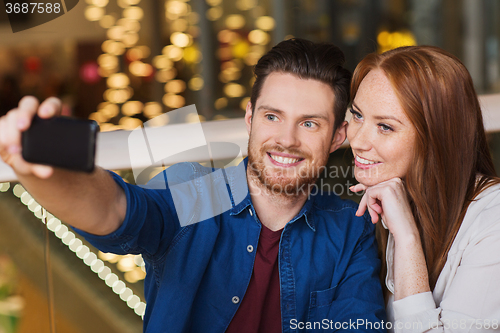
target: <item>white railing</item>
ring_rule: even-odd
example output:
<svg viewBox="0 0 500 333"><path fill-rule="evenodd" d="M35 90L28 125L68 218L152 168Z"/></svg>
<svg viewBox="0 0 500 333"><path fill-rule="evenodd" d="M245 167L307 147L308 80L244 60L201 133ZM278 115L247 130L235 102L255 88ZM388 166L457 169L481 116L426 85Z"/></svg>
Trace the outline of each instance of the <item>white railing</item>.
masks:
<svg viewBox="0 0 500 333"><path fill-rule="evenodd" d="M98 133L96 159L96 164L106 169L118 170L131 168L128 140L131 131L115 131L111 132ZM203 130L207 142L230 142L239 146L243 157L247 154L248 133L243 118L218 121L213 121L202 123ZM487 132L496 132L500 131L500 94L484 95L480 96L480 101L482 108L485 127ZM186 129L192 124L176 124L163 127L175 132L174 136L181 142L189 146L189 141L191 140L190 131ZM169 164L172 164L185 161L205 161L207 157L198 155L193 151L192 155L186 154L179 154L175 157L169 159ZM10 167L0 160L0 182L12 181L16 181L16 176ZM234 151L229 151L217 149L211 153L212 159L216 160L234 157ZM348 147L348 141L343 145Z"/></svg>

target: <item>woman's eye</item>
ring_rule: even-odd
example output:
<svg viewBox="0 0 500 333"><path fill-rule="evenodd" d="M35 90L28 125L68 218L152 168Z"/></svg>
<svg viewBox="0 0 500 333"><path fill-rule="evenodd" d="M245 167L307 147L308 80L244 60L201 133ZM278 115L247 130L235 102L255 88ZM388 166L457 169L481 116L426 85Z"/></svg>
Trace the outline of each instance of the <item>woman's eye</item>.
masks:
<svg viewBox="0 0 500 333"><path fill-rule="evenodd" d="M359 120L362 119L362 115L358 112L351 108L350 110L349 110L353 117L354 118Z"/></svg>
<svg viewBox="0 0 500 333"><path fill-rule="evenodd" d="M384 124L379 124L379 128L380 127L382 131L387 132L393 131L392 127L389 126Z"/></svg>
<svg viewBox="0 0 500 333"><path fill-rule="evenodd" d="M266 118L271 121L276 121L279 119L274 115L268 114L270 115L266 115Z"/></svg>

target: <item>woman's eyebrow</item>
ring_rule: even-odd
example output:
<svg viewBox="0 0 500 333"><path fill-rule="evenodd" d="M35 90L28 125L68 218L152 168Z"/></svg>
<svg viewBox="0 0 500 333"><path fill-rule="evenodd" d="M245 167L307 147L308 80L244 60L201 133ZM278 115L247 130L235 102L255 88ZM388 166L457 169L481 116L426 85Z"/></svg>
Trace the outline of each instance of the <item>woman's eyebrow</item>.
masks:
<svg viewBox="0 0 500 333"><path fill-rule="evenodd" d="M396 121L402 124L403 124L397 117L390 115L381 115L383 116L378 115L377 116L373 116L374 119L380 120L391 119ZM362 111L353 101L352 104L357 110L361 112Z"/></svg>

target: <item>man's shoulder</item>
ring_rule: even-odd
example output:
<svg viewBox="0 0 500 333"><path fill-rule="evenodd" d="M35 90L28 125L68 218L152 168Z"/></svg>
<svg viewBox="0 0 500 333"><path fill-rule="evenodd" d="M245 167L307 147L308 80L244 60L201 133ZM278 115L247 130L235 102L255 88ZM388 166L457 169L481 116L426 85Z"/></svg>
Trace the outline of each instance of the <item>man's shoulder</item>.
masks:
<svg viewBox="0 0 500 333"><path fill-rule="evenodd" d="M156 188L155 185L160 184L164 185L167 181L170 186L187 182L191 181L203 176L212 173L213 169L200 164L196 162L182 162L170 166L150 179L147 184L147 187Z"/></svg>
<svg viewBox="0 0 500 333"><path fill-rule="evenodd" d="M169 184L178 184L193 180L210 174L212 179L217 175L225 176L229 178L243 178L246 182L246 176L244 164L222 168L216 168L203 165L197 162L182 162L170 166L152 178L149 182L164 182L167 178Z"/></svg>
<svg viewBox="0 0 500 333"><path fill-rule="evenodd" d="M374 227L370 222L367 213L359 217L355 215L358 208L358 203L348 199L343 199L334 193L328 192L330 193L324 193L315 197L314 204L317 214L323 218L319 219L319 220L323 221L323 225L327 228L332 228L346 230L357 230L362 235L371 232Z"/></svg>
<svg viewBox="0 0 500 333"><path fill-rule="evenodd" d="M358 204L352 200L340 198L338 195L332 192L326 192L319 195L315 196L314 200L314 204L317 209L325 211L334 212L339 212L345 210L349 210L349 211L353 210L354 212L358 209Z"/></svg>

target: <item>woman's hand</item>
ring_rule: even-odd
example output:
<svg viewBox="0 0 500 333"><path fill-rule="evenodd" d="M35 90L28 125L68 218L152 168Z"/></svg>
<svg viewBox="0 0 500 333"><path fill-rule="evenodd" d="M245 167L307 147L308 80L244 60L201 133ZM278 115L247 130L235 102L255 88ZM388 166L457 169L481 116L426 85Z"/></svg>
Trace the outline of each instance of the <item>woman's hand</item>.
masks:
<svg viewBox="0 0 500 333"><path fill-rule="evenodd" d="M396 240L402 240L408 237L418 237L418 232L415 222L407 197L403 182L400 178L394 178L370 187L368 187L362 184L358 184L350 188L353 192L365 191L358 208L356 215L361 217L367 209L371 217L372 223L377 223L379 219L379 214L382 218L384 223Z"/></svg>
<svg viewBox="0 0 500 333"><path fill-rule="evenodd" d="M373 223L377 223L379 219L379 213L385 224L394 237L395 246L394 249L394 293L395 301L416 294L430 291L427 268L419 234L407 197L403 182L400 178L394 178L370 187L360 184L351 187L351 191L356 192L365 190L356 215L361 216L368 209Z"/></svg>

